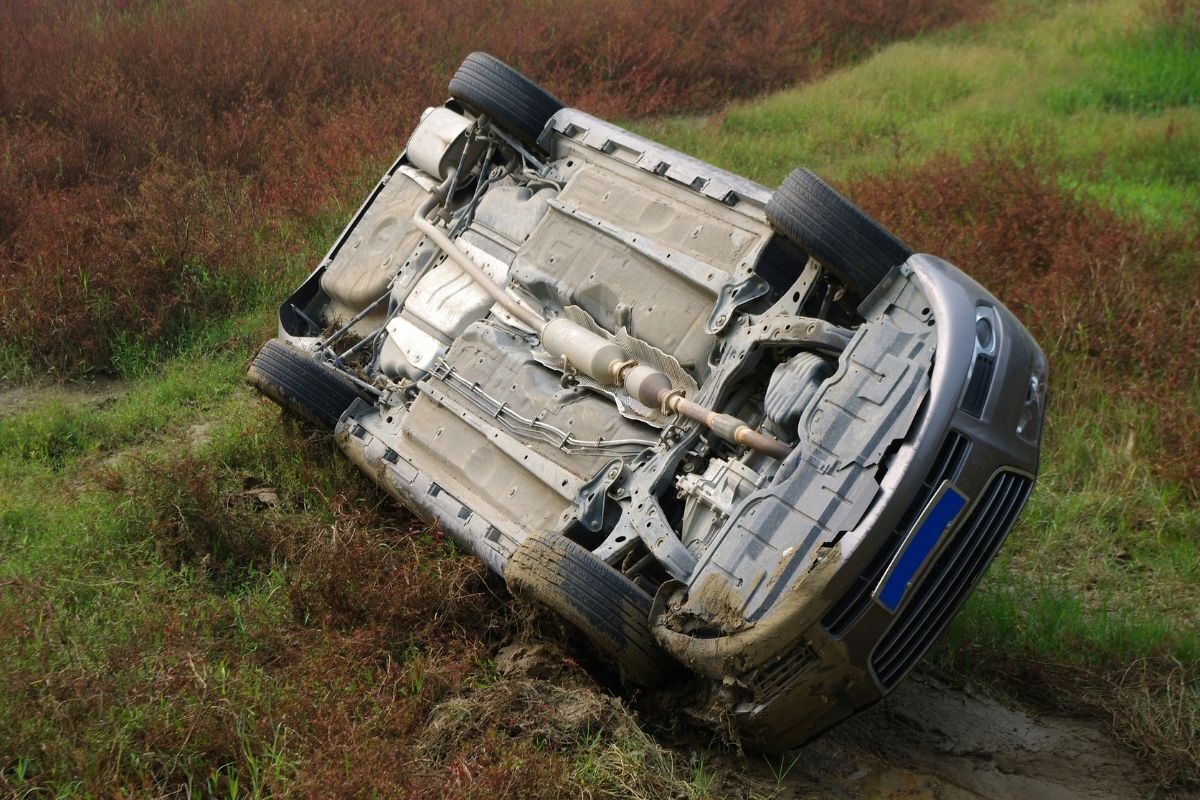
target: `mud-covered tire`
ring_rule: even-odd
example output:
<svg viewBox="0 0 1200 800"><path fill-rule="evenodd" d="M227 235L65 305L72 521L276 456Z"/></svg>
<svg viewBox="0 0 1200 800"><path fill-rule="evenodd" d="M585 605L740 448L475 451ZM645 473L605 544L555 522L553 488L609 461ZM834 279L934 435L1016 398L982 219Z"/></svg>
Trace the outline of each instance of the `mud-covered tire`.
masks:
<svg viewBox="0 0 1200 800"><path fill-rule="evenodd" d="M905 262L913 251L878 222L844 197L819 177L807 169L797 169L790 174L772 196L765 209L768 220L773 227L830 270L856 297L865 297L881 282L891 269Z"/></svg>
<svg viewBox="0 0 1200 800"><path fill-rule="evenodd" d="M266 343L252 361L247 371L247 382L290 413L328 429L332 429L345 410L357 399L364 396L360 389L345 375L297 348L279 339L272 339Z"/></svg>
<svg viewBox="0 0 1200 800"><path fill-rule="evenodd" d="M505 579L514 593L534 599L553 610L583 632L598 650L609 658L628 681L651 687L661 682L672 667L670 657L655 643L649 621L652 598L591 552L560 534L534 534L520 545L506 566Z"/></svg>
<svg viewBox="0 0 1200 800"><path fill-rule="evenodd" d="M532 80L487 53L475 52L468 55L451 80L449 86L450 94L472 112L487 115L492 122L527 146L534 146L547 121L563 107L563 103Z"/></svg>

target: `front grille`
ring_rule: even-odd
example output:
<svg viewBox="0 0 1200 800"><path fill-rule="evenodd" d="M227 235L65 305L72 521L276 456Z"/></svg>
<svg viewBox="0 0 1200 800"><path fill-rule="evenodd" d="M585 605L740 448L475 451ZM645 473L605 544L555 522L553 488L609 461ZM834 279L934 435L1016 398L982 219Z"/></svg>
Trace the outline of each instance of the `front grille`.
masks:
<svg viewBox="0 0 1200 800"><path fill-rule="evenodd" d="M954 537L932 565L922 583L912 592L907 605L900 612L872 655L871 665L882 686L890 687L903 676L934 642L995 556L1029 495L1032 485L1031 478L1004 471L994 478Z"/></svg>
<svg viewBox="0 0 1200 800"><path fill-rule="evenodd" d="M873 589L894 557L909 531L939 486L946 480L954 481L969 449L969 440L959 433L951 431L926 477L907 510L867 568L839 600L831 607L822 620L823 627L834 637L841 637L857 620L870 603Z"/></svg>
<svg viewBox="0 0 1200 800"><path fill-rule="evenodd" d="M960 407L963 412L977 418L981 418L992 381L995 368L995 361L993 357L983 353L976 356Z"/></svg>
<svg viewBox="0 0 1200 800"><path fill-rule="evenodd" d="M819 658L814 648L806 641L800 640L792 649L774 661L756 670L751 674L749 681L759 699L765 700L783 693L808 670L819 663Z"/></svg>

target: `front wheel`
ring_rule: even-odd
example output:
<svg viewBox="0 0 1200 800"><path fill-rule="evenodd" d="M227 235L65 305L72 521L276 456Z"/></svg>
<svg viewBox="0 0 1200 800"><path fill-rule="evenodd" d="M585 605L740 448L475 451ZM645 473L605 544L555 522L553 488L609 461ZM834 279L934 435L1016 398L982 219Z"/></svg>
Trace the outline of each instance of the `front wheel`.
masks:
<svg viewBox="0 0 1200 800"><path fill-rule="evenodd" d="M559 534L533 534L518 547L505 569L505 580L514 592L531 597L554 611L583 632L598 649L612 660L624 677L635 683L650 686L660 683L672 665L669 657L656 645L649 622L652 598L591 552Z"/></svg>
<svg viewBox="0 0 1200 800"><path fill-rule="evenodd" d="M854 295L861 298L869 294L893 268L905 262L912 254L912 250L869 215L857 207L818 176L806 169L797 169L786 178L767 204L764 212L772 226L827 268Z"/></svg>

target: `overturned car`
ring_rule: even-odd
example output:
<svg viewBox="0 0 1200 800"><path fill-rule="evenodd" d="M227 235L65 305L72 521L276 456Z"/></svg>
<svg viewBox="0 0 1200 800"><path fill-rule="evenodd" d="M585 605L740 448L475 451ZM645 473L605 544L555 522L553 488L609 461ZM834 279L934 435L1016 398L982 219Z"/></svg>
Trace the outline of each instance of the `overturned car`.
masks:
<svg viewBox="0 0 1200 800"><path fill-rule="evenodd" d="M454 75L446 104L426 111L402 152L310 277L280 306L279 337L266 343L249 368L249 382L289 411L332 428L343 452L399 501L483 560L511 586L568 618L629 682L651 685L691 672L700 706L749 745L776 750L793 746L879 700L910 671L955 614L995 555L1030 493L1038 466L1048 367L1039 346L1006 308L956 267L914 252L810 172L798 169L772 191L569 107L497 59L475 52Z"/></svg>

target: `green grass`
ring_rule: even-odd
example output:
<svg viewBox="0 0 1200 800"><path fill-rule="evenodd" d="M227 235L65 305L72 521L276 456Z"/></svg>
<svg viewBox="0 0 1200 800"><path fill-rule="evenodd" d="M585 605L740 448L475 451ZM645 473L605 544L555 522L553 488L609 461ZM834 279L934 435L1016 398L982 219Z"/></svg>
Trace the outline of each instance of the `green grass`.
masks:
<svg viewBox="0 0 1200 800"><path fill-rule="evenodd" d="M409 741L404 714L427 712L448 698L499 691L482 639L444 640L398 612L379 576L399 574L416 583L464 561L422 533L395 531L386 513L357 523L347 508L390 508L329 443L288 424L240 383L245 361L272 329L274 301L256 297L244 315L205 324L167 353L130 341L118 349L125 382L95 398L40 389L36 406L0 417L0 659L7 673L0 685L0 789L82 797L115 785L147 792L170 783L196 794L257 797L295 785L303 756L333 765L340 781L378 769L364 759ZM817 83L733 106L707 117L639 121L636 130L770 185L801 164L840 180L921 163L937 154L1034 143L1057 157L1061 185L1141 222L1182 229L1200 214L1200 55L1192 32L1157 28L1135 0L1002 7L992 22L892 46ZM1200 718L1200 512L1194 487L1166 480L1156 468L1165 426L1155 407L1116 396L1090 371L1082 345L1053 365L1053 394L1041 481L1009 543L934 655L935 664L1041 704L1093 709L1157 765L1164 780L1199 777L1196 720ZM464 721L466 741L427 770L450 780L457 757L506 775L542 765L547 793L566 779L596 795L710 794L715 778L702 759L684 767L636 728L584 729L563 740ZM310 230L293 232L301 253L288 269L297 283L352 209L351 199ZM444 614L472 613L482 626L509 624L488 612L498 601L477 585ZM271 508L247 507L246 490L274 488L280 503ZM347 727L306 718L313 711L344 716ZM362 554L375 558L413 556L371 571ZM320 749L322 735L358 750ZM0 368L22 361L0 347ZM362 533L362 550L336 550Z"/></svg>
<svg viewBox="0 0 1200 800"><path fill-rule="evenodd" d="M1061 3L1037 16L1005 17L977 28L959 29L888 47L874 57L816 83L732 106L706 118L672 118L635 123L641 133L772 186L799 164L838 180L920 161L946 151L968 154L978 147L1030 140L1047 143L1067 160L1062 181L1152 222L1182 224L1200 215L1200 107L1198 103L1200 36L1196 31L1165 31L1148 23L1137 0L1112 0L1094 3Z"/></svg>
<svg viewBox="0 0 1200 800"><path fill-rule="evenodd" d="M199 344L163 365L161 374L128 380L117 393L62 397L46 388L44 401L0 419L0 777L2 790L24 796L91 797L115 787L150 796L173 790L190 796L265 797L291 792L323 794L333 785L370 793L407 785L416 795L460 777L456 763L497 794L659 797L687 788L670 755L627 719L612 713L613 726L587 736L567 730L548 743L531 734L510 731L506 717L488 722L489 704L508 704L510 687L487 656L486 641L496 627L510 626L502 594L479 583L480 566L406 520L334 447L330 438L291 423L241 382L244 366L269 312L264 308L257 319L230 322L235 335L216 348ZM463 710L441 751L424 752L423 719L447 701ZM278 502L264 507L253 493L268 486Z"/></svg>
<svg viewBox="0 0 1200 800"><path fill-rule="evenodd" d="M196 644L220 655L200 659L206 677L219 696L254 691L259 678L250 669L230 668L228 658L242 656L256 644L236 631L250 606L261 606L264 594L226 597L209 593L189 570L174 570L160 559L149 528L157 511L150 505L98 489L89 473L107 452L136 443L143 452L154 442L160 459L167 440L186 438L185 432L163 421L180 415L174 392L182 385L220 386L228 396L227 382L207 371L164 390L148 382L108 408L97 402L51 408L51 420L42 425L33 412L5 423L4 431L33 431L39 446L30 449L6 448L3 457L5 479L0 499L0 537L6 554L0 561L0 618L18 626L0 644L9 677L37 674L47 681L103 675L112 670L114 655L127 650L135 656L122 664L128 682L150 686L176 665L153 655L165 637L157 625L170 612L214 624L208 631L194 630ZM112 707L105 725L85 718L82 699L68 693L54 714L29 714L19 686L9 685L0 706L0 725L6 732L6 749L38 741L72 744L84 752L104 755L113 776L140 766L194 774L197 793L220 777L209 773L187 753L148 754L135 742L139 732L186 718L186 709L150 692L143 702ZM37 787L55 796L84 796L94 791L96 776L85 766L76 773L69 763L46 764L46 754L30 748L4 754L38 775ZM134 475L133 456L124 463L107 469ZM247 741L236 744L259 763L262 758ZM217 409L187 411L189 418L206 418ZM170 764L147 763L160 756Z"/></svg>
<svg viewBox="0 0 1200 800"><path fill-rule="evenodd" d="M1162 25L1139 30L1132 34L1112 40L1094 43L1080 50L1088 62L1089 74L1084 78L1051 94L1050 105L1057 110L1072 113L1089 108L1141 113L1161 113L1173 107L1185 107L1200 104L1200 72L1196 68L1196 56L1200 46L1200 36L1186 25L1172 26Z"/></svg>

